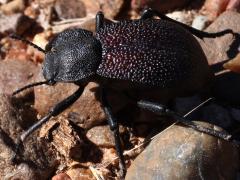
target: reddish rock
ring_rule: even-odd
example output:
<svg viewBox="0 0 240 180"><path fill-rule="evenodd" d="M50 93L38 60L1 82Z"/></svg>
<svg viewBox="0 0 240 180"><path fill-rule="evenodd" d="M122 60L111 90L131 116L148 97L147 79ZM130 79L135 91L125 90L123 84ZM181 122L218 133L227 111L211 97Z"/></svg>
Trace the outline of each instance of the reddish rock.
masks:
<svg viewBox="0 0 240 180"><path fill-rule="evenodd" d="M230 142L225 141L209 135L197 132L190 128L179 125L175 125L170 128L160 133L134 161L128 170L126 177L126 180L132 180L141 178L142 179L164 179L168 180L173 179L224 179L236 179L239 166L239 155L237 146ZM205 123L201 123L202 125L219 130L219 128L213 126Z"/></svg>
<svg viewBox="0 0 240 180"><path fill-rule="evenodd" d="M10 95L12 94L12 92L22 87L31 82L33 82L34 77L37 70L37 66L32 63L33 62L27 61L7 60L5 60L0 62L0 93L2 93Z"/></svg>

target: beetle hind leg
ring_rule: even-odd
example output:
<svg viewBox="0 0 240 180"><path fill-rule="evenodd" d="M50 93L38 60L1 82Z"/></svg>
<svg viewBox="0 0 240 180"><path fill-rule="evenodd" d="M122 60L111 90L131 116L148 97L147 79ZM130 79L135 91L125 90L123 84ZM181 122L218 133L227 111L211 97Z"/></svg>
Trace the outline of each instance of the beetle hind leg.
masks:
<svg viewBox="0 0 240 180"><path fill-rule="evenodd" d="M236 32L235 34L231 29L228 29L221 31L213 33L205 32L194 28L185 24L170 18L167 16L157 11L150 8L149 8L145 10L144 11L140 19L145 20L145 19L154 18L152 17L156 16L164 20L177 24L181 26L190 32L194 35L201 39L205 38L203 37L209 38L213 38L222 36L226 34L234 34L232 35L236 36Z"/></svg>
<svg viewBox="0 0 240 180"><path fill-rule="evenodd" d="M204 127L194 122L190 121L173 111L169 109L165 106L158 103L151 102L149 101L142 100L137 102L138 107L148 110L157 114L162 115L170 116L174 118L179 122L197 131L211 135L228 141L233 137L231 135L225 132L221 131L216 131L216 130Z"/></svg>

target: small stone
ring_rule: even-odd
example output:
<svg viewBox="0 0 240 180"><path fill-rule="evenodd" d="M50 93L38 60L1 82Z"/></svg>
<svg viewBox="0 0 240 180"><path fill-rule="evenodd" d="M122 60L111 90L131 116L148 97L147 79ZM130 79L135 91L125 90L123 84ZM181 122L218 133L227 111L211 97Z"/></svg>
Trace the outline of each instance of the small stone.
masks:
<svg viewBox="0 0 240 180"><path fill-rule="evenodd" d="M202 15L199 15L195 17L192 23L192 27L198 29L198 30L202 30L205 29L206 26L208 22L208 18L207 17Z"/></svg>
<svg viewBox="0 0 240 180"><path fill-rule="evenodd" d="M175 125L159 134L133 162L128 171L126 176L126 180L132 180L141 178L142 179L166 179L164 180L177 179L181 180L188 179L236 179L239 167L239 155L237 146L230 142L205 134L196 131L190 128L185 127L181 125ZM219 131L220 129L209 124L201 123L200 124Z"/></svg>
<svg viewBox="0 0 240 180"><path fill-rule="evenodd" d="M0 33L11 33L22 34L33 24L33 20L32 20L28 17L20 13L18 13L10 15L5 15L1 13L0 14Z"/></svg>
<svg viewBox="0 0 240 180"><path fill-rule="evenodd" d="M94 127L89 130L88 131L86 135L89 140L95 144L100 147L111 148L111 147L115 147L115 143L114 139L113 134L110 129L108 125L104 125L106 126L98 126Z"/></svg>

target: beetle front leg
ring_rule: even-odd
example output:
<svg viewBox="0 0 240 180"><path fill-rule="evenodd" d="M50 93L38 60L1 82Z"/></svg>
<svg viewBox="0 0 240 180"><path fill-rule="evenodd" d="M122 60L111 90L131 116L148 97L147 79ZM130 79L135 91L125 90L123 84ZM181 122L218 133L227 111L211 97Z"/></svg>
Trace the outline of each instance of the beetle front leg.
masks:
<svg viewBox="0 0 240 180"><path fill-rule="evenodd" d="M181 123L191 128L200 132L208 134L225 140L229 140L233 137L229 134L224 132L216 131L217 130L207 128L197 124L197 123L190 121L186 119L180 115L173 111L169 109L165 106L161 104L143 100L137 102L138 107L151 111L157 114L162 115L170 116L174 118Z"/></svg>
<svg viewBox="0 0 240 180"><path fill-rule="evenodd" d="M145 10L144 11L140 19L145 19L154 18L152 17L156 16L164 20L172 22L181 26L190 32L194 35L201 39L205 38L203 37L210 38L214 38L222 36L226 34L231 34L236 35L231 29L227 29L219 32L213 33L212 33L201 31L185 24L170 18L167 16L157 11L150 8L149 8Z"/></svg>
<svg viewBox="0 0 240 180"><path fill-rule="evenodd" d="M103 87L101 93L101 99L104 111L106 115L108 121L109 127L110 125L110 130L113 132L115 141L115 145L118 157L119 157L119 164L121 176L124 177L126 173L126 168L123 153L123 151L121 147L121 143L119 133L119 126L117 121L113 116L112 110L106 97L106 91Z"/></svg>
<svg viewBox="0 0 240 180"><path fill-rule="evenodd" d="M82 86L80 86L77 91L62 101L57 104L51 109L49 113L37 122L30 127L23 133L21 135L17 142L15 152L13 157L12 158L13 163L15 160L16 162L16 156L18 153L20 146L22 146L23 143L26 138L30 135L36 130L39 128L50 119L50 118L58 115L74 103L81 95L84 89L84 87Z"/></svg>

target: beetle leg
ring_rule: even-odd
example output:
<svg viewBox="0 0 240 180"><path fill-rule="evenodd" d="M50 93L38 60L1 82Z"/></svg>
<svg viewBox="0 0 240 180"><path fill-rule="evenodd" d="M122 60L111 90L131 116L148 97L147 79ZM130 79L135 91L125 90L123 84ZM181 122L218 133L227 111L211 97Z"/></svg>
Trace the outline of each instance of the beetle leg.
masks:
<svg viewBox="0 0 240 180"><path fill-rule="evenodd" d="M102 89L101 94L101 99L104 111L107 117L108 123L112 132L113 132L115 141L115 145L118 157L119 157L119 165L121 173L121 176L124 177L126 172L125 162L124 159L123 152L121 147L121 143L119 133L119 126L117 121L113 116L112 110L106 97L106 91L103 87Z"/></svg>
<svg viewBox="0 0 240 180"><path fill-rule="evenodd" d="M233 137L231 135L225 132L216 131L216 130L204 127L194 122L190 121L186 119L180 115L173 111L172 111L165 106L164 105L148 101L142 100L140 101L138 101L137 104L140 108L148 110L160 115L165 115L170 116L174 118L181 123L195 130L220 138L225 140L229 140Z"/></svg>
<svg viewBox="0 0 240 180"><path fill-rule="evenodd" d="M230 29L228 29L214 33L212 33L201 31L185 24L170 18L167 16L155 10L150 9L152 8L147 8L143 13L141 17L141 19L146 19L151 18L155 16L157 16L162 19L168 21L172 22L181 26L190 32L194 35L201 39L203 39L205 37L210 38L214 38L222 36L226 34L230 34L237 35Z"/></svg>
<svg viewBox="0 0 240 180"><path fill-rule="evenodd" d="M81 95L84 89L84 87L82 86L80 86L77 91L62 101L57 104L53 107L52 108L48 114L41 119L36 123L30 127L24 132L21 135L17 142L15 152L12 158L12 161L14 161L16 160L16 156L18 153L20 146L22 146L23 143L26 138L30 135L36 130L39 128L50 119L50 118L58 115L74 103Z"/></svg>
<svg viewBox="0 0 240 180"><path fill-rule="evenodd" d="M104 16L103 12L99 11L96 15L96 32L99 32L100 29L104 27Z"/></svg>

